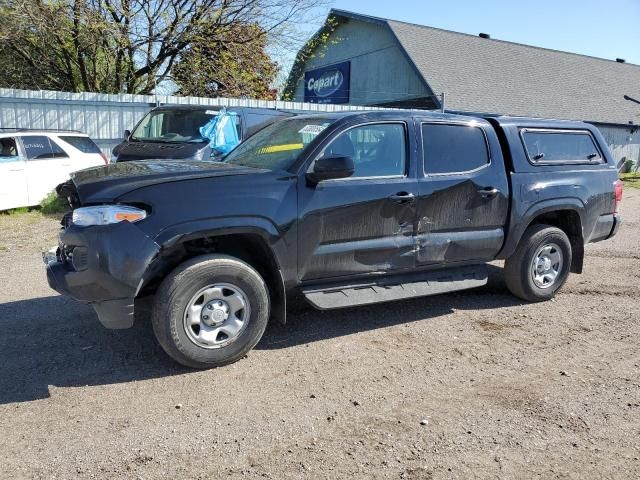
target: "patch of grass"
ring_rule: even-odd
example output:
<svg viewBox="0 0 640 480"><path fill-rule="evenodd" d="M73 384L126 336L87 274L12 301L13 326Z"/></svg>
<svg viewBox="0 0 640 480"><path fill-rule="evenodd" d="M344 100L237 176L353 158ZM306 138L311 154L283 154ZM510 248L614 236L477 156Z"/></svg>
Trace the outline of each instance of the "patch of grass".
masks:
<svg viewBox="0 0 640 480"><path fill-rule="evenodd" d="M636 188L640 189L640 172L633 172L629 173L625 173L620 175L621 180L624 182L624 186L627 187Z"/></svg>
<svg viewBox="0 0 640 480"><path fill-rule="evenodd" d="M19 207L21 208L17 208L6 211L5 213L10 216L21 215L28 213L29 213L29 208L27 207Z"/></svg>
<svg viewBox="0 0 640 480"><path fill-rule="evenodd" d="M46 215L57 214L64 213L69 210L69 206L67 202L63 199L59 198L55 192L51 192L40 202L41 212Z"/></svg>

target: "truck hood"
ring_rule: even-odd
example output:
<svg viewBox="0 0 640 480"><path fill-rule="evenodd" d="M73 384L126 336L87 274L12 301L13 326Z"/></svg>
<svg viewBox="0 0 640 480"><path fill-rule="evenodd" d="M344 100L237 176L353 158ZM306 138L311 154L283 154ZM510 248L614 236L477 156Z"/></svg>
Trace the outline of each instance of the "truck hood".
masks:
<svg viewBox="0 0 640 480"><path fill-rule="evenodd" d="M155 160L151 161L133 161L86 169L71 174L72 189L68 182L57 187L58 195L69 198L71 189L76 197L71 203L95 203L112 201L124 194L140 188L162 183L201 178L262 173L267 171L216 162L204 161L172 161Z"/></svg>

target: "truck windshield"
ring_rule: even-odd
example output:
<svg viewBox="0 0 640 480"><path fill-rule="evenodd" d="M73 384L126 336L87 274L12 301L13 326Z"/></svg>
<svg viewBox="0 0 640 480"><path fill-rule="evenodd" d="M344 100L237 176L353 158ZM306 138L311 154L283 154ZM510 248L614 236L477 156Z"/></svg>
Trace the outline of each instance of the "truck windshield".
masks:
<svg viewBox="0 0 640 480"><path fill-rule="evenodd" d="M195 143L209 141L201 136L199 129L205 125L216 115L217 111L213 110L154 110L147 114L133 132L131 136L132 140L151 142L160 142Z"/></svg>
<svg viewBox="0 0 640 480"><path fill-rule="evenodd" d="M336 119L326 117L316 117L312 118L294 118L278 122L267 127L257 133L241 144L224 158L226 163L271 170L286 169L292 165L306 146L320 133Z"/></svg>

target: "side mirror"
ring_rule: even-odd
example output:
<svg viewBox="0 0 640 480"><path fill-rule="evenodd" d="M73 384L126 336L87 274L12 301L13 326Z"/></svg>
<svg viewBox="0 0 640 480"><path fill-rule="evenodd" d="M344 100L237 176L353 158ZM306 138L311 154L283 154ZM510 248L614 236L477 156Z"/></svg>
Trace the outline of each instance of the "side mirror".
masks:
<svg viewBox="0 0 640 480"><path fill-rule="evenodd" d="M125 141L128 141L131 134L130 130L125 130L123 136Z"/></svg>
<svg viewBox="0 0 640 480"><path fill-rule="evenodd" d="M351 157L343 155L326 155L316 160L312 172L307 173L307 178L311 183L316 184L324 180L337 179L350 177L354 172L354 164Z"/></svg>

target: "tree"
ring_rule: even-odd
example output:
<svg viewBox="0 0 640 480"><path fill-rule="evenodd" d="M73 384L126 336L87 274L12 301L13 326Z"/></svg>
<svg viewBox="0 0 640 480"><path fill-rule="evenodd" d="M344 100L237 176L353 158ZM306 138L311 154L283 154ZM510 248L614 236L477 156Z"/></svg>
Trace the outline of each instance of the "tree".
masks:
<svg viewBox="0 0 640 480"><path fill-rule="evenodd" d="M59 90L138 93L151 93L157 84L168 78L176 62L204 32L215 33L214 38L222 38L239 25L255 25L244 30L244 43L266 38L270 41L294 40L298 32L296 26L308 21L326 0L0 0L0 45L13 53L11 58L16 68L11 78L0 78L0 85L17 87L16 82L22 80L24 85L36 84Z"/></svg>
<svg viewBox="0 0 640 480"><path fill-rule="evenodd" d="M172 76L179 88L178 94L211 97L223 96L230 97L246 97L262 99L276 99L276 91L271 87L278 71L278 66L265 51L267 44L267 33L257 24L238 24L232 26L221 35L215 25L209 24L201 29L198 36L194 38L188 50L183 53L173 69Z"/></svg>

